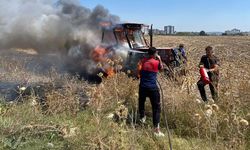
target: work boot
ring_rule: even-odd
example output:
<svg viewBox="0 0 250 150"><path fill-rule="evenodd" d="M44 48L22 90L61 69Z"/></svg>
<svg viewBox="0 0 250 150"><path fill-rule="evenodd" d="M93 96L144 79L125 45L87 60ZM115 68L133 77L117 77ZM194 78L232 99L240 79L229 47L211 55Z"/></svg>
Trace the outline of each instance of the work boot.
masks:
<svg viewBox="0 0 250 150"><path fill-rule="evenodd" d="M164 133L161 132L159 127L158 127L154 129L154 136L159 137L164 137L165 136Z"/></svg>

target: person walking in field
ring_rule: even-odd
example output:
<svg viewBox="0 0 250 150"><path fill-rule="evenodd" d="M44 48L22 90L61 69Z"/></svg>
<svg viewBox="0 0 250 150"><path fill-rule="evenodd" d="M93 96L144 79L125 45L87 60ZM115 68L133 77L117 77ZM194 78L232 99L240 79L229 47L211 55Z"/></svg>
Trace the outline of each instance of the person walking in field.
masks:
<svg viewBox="0 0 250 150"><path fill-rule="evenodd" d="M179 47L174 49L174 58L176 63L175 66L178 67L182 65L182 64L186 64L187 60L186 52L184 48L184 44L180 44Z"/></svg>
<svg viewBox="0 0 250 150"><path fill-rule="evenodd" d="M201 58L199 65L200 68L205 68L209 77L210 83L209 81L209 86L213 100L218 100L218 90L219 72L219 60L214 54L213 49L211 46L207 46L205 50L206 51L206 55L203 55ZM206 83L201 79L197 82L197 84L202 100L205 102L209 101L208 100L206 94L205 87Z"/></svg>
<svg viewBox="0 0 250 150"><path fill-rule="evenodd" d="M173 71L170 73L174 74L171 76L177 76L175 75L179 76L186 75L187 73L186 66L187 68L187 59L186 52L184 46L184 44L180 44L178 48L176 48L172 49L173 56L172 67L173 67L171 71Z"/></svg>
<svg viewBox="0 0 250 150"><path fill-rule="evenodd" d="M149 97L151 103L153 114L154 135L159 136L164 136L164 135L160 130L160 125L159 127L160 120L161 106L159 89L157 85L157 74L163 67L161 59L157 52L156 48L152 47L151 47L148 52L148 57L143 58L140 63L141 68L140 73L139 97L139 112L140 120L143 124L144 123L146 119L145 112L145 105L146 97Z"/></svg>

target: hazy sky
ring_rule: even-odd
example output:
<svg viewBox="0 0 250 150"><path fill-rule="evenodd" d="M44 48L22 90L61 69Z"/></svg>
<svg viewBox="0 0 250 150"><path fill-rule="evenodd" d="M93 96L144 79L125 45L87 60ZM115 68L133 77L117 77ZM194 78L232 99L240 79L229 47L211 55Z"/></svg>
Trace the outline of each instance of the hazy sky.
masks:
<svg viewBox="0 0 250 150"><path fill-rule="evenodd" d="M250 31L250 0L81 0L81 4L89 8L94 8L96 5L101 4L110 11L110 13L117 15L121 18L122 21L129 22L136 22L148 24L154 24L155 28L163 29L163 25L174 25L176 31L198 31L205 30L206 32L213 31L224 31L229 29L236 28L240 29L243 31Z"/></svg>

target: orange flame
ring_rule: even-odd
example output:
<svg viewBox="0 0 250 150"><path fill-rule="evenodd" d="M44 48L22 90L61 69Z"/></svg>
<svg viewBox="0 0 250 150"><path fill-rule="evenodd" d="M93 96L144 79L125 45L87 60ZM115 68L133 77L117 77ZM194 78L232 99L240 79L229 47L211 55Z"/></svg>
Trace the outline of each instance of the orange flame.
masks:
<svg viewBox="0 0 250 150"><path fill-rule="evenodd" d="M107 50L104 48L100 46L97 46L92 52L91 56L94 61L97 62L102 62L106 60L108 58L105 58L105 54L107 53Z"/></svg>
<svg viewBox="0 0 250 150"><path fill-rule="evenodd" d="M115 74L114 67L111 66L113 65L110 65L108 60L110 60L107 56L107 55L109 52L107 49L101 46L97 46L92 52L91 56L93 60L94 61L98 63L101 63L102 68L105 72L107 75L107 77L110 77L114 75Z"/></svg>
<svg viewBox="0 0 250 150"><path fill-rule="evenodd" d="M110 67L106 69L105 72L107 73L107 77L111 77L115 74L114 69L113 67Z"/></svg>

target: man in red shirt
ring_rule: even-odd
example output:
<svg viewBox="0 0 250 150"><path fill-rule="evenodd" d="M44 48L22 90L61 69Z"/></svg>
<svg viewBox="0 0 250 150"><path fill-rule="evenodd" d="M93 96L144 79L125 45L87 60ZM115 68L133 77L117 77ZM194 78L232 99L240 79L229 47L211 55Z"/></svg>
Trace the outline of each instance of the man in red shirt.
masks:
<svg viewBox="0 0 250 150"><path fill-rule="evenodd" d="M159 55L157 55L157 51L155 47L150 47L148 53L148 57L143 58L141 61L140 79L139 92L139 113L141 122L145 122L146 117L145 114L145 105L146 97L149 97L150 99L151 104L153 113L153 124L155 129L153 133L157 136L164 136L164 135L160 130L159 124L160 122L161 105L160 100L160 96L159 89L157 85L157 74L163 67L161 59Z"/></svg>

